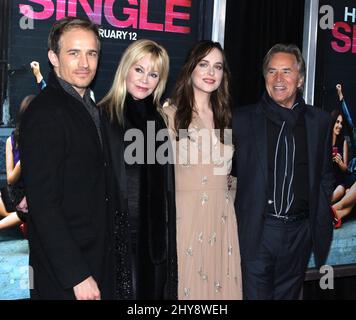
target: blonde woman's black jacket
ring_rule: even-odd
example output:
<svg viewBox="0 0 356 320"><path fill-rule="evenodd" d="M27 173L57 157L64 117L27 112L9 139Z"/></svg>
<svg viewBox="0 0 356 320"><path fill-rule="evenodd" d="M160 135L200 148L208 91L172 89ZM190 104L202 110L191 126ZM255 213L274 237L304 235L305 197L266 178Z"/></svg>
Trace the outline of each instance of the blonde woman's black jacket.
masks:
<svg viewBox="0 0 356 320"><path fill-rule="evenodd" d="M131 298L140 299L177 299L177 265L176 242L176 222L174 168L173 164L160 164L156 162L148 165L145 157L144 164L140 164L140 177L137 189L141 190L139 198L137 226L134 227L138 231L135 245L137 250L137 263L135 267L131 266L131 273L136 279ZM120 238L130 239L124 246L119 247L120 251L127 251L131 254L132 240L130 236L131 228L129 214L128 174L127 165L124 161L124 153L125 149L124 134L130 129L140 129L144 136L145 145L155 142L147 136L147 121L154 125L156 134L159 130L166 128L164 120L154 107L151 96L142 101L137 103L129 96L126 101L124 114L125 118L123 126L114 121L109 123L109 129L108 133L113 167L117 183L120 217L119 222L116 226ZM127 270L127 260L118 263L119 270ZM163 142L156 141L154 150L156 151ZM142 112L137 112L139 106ZM118 279L118 283L123 280Z"/></svg>

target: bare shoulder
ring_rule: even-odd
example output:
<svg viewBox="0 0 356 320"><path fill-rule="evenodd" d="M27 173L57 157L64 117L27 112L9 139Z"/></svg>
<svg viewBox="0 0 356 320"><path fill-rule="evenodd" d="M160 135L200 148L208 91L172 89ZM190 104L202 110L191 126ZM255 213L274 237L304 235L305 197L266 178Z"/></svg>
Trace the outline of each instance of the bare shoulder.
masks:
<svg viewBox="0 0 356 320"><path fill-rule="evenodd" d="M168 116L174 118L175 114L177 109L175 105L171 104L171 102L168 98L164 103L162 107L163 107L163 112Z"/></svg>
<svg viewBox="0 0 356 320"><path fill-rule="evenodd" d="M176 110L177 110L176 107L172 104L171 103L169 99L168 100L167 99L163 105L163 111L167 118L168 124L168 128L169 128L173 130L174 126L174 122Z"/></svg>

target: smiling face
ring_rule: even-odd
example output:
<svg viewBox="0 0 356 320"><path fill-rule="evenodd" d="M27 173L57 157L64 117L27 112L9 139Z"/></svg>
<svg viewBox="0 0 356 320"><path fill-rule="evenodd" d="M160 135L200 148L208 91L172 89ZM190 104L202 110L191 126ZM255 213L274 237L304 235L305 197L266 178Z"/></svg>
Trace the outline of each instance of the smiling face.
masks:
<svg viewBox="0 0 356 320"><path fill-rule="evenodd" d="M341 132L343 125L343 119L341 115L339 115L336 120L334 125L333 132L334 135L338 136Z"/></svg>
<svg viewBox="0 0 356 320"><path fill-rule="evenodd" d="M144 99L154 92L159 82L160 78L159 74L159 70L155 70L153 62L150 54L147 54L130 67L126 79L126 84L127 92L136 100L140 100Z"/></svg>
<svg viewBox="0 0 356 320"><path fill-rule="evenodd" d="M71 84L76 91L82 96L83 96L86 89L90 84L95 76L98 63L99 51L99 47L97 39L94 33L88 30L77 28L73 28L63 33L60 39L60 49L58 55L51 50L49 51L48 56L58 77L59 77Z"/></svg>
<svg viewBox="0 0 356 320"><path fill-rule="evenodd" d="M213 48L202 60L200 60L194 69L191 76L193 88L195 94L200 93L205 93L210 94L214 91L218 89L222 81L223 77L223 57L221 52L217 48Z"/></svg>
<svg viewBox="0 0 356 320"><path fill-rule="evenodd" d="M283 107L292 108L295 101L298 89L302 86L303 80L299 73L297 61L296 57L292 54L279 52L274 54L271 58L268 64L267 68L267 72L265 76L265 81L266 89L270 97L277 103Z"/></svg>

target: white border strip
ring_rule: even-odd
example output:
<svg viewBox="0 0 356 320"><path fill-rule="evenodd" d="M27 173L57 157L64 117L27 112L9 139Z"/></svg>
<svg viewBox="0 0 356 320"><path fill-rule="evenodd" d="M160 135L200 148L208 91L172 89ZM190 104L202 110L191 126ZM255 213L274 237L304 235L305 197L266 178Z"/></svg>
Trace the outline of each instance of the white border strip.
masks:
<svg viewBox="0 0 356 320"><path fill-rule="evenodd" d="M213 25L212 23L212 41L219 42L223 48L224 46L225 25L226 7L226 0L214 0Z"/></svg>
<svg viewBox="0 0 356 320"><path fill-rule="evenodd" d="M313 105L314 101L314 92L315 78L316 62L317 40L318 23L319 11L319 0L305 0L304 20L303 41L303 55L306 65L306 75L304 87L304 98L307 104Z"/></svg>

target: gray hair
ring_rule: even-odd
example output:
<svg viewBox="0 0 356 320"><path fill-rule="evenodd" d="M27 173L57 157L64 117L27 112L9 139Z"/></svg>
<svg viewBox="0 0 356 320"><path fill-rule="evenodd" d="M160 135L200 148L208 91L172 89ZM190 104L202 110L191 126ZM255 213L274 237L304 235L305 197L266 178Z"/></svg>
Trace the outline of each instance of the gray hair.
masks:
<svg viewBox="0 0 356 320"><path fill-rule="evenodd" d="M286 53L294 55L296 57L298 70L299 71L299 75L302 80L302 85L300 89L302 89L304 85L304 81L306 72L305 62L303 58L302 54L299 48L294 44L283 44L279 43L275 45L267 52L267 53L264 58L263 63L263 73L264 77L266 77L268 66L270 61L274 54L279 53Z"/></svg>

